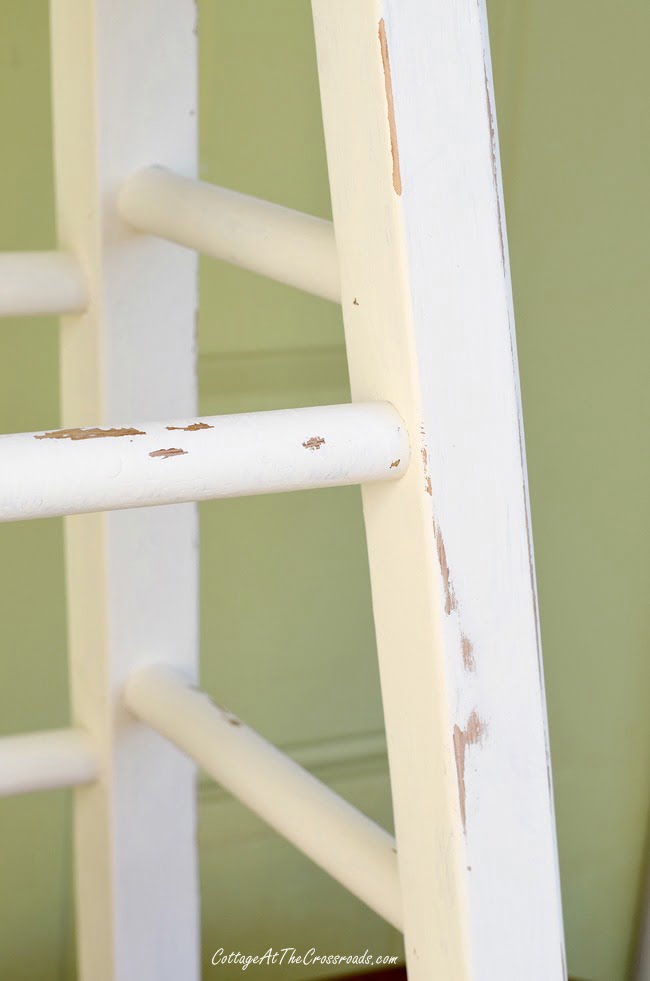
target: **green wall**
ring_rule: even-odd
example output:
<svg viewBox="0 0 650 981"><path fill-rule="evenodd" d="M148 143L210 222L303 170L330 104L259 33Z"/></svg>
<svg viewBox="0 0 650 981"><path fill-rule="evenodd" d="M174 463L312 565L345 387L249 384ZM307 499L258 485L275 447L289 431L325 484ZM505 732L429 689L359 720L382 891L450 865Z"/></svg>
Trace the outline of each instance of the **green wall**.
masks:
<svg viewBox="0 0 650 981"><path fill-rule="evenodd" d="M644 111L650 73L644 49L650 11L640 0L620 5L552 0L490 0L490 14L526 428L570 971L592 981L621 981L628 976L647 825L650 751L647 541L650 534L647 371L650 337L643 316L647 309L648 139ZM202 674L207 688L378 820L390 825L390 809L359 491L348 489L202 504ZM329 205L308 0L201 0L200 11L201 176L326 217ZM328 951L400 951L397 935L216 788L200 782L200 821L204 950L311 944ZM212 413L342 401L349 398L340 314L334 306L210 261L201 263L200 410ZM68 718L61 526L58 520L0 526L1 582L0 732L10 733L66 724ZM0 801L0 979L58 981L74 977L74 931L70 894L70 799L66 792ZM7 0L0 7L0 249L47 248L54 244L46 2ZM49 320L21 320L0 325L0 433L52 427L58 424L56 324Z"/></svg>

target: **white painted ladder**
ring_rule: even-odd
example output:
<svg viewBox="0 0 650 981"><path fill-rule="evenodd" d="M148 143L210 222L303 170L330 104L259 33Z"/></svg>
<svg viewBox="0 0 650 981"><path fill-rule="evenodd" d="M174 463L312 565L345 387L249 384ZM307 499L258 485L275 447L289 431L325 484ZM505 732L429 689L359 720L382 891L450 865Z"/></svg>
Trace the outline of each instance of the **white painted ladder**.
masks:
<svg viewBox="0 0 650 981"><path fill-rule="evenodd" d="M0 437L0 518L5 521L65 514L72 718L71 729L0 740L0 794L75 786L75 862L80 976L87 981L196 981L200 969L194 778L197 763L387 920L404 930L410 981L560 981L565 973L551 784L509 273L484 0L312 0L335 225L196 180L196 16L194 0L51 0L59 252L0 255L1 313L61 313L62 429ZM397 852L390 836L197 689L197 500L361 482L396 823ZM196 418L195 329L197 249L342 304L353 404L201 419Z"/></svg>

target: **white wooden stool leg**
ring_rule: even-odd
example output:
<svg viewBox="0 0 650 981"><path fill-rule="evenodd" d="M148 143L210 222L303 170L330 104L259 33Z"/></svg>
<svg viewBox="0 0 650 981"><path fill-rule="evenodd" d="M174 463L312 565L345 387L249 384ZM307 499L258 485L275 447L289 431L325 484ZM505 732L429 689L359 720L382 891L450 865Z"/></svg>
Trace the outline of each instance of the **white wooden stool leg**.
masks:
<svg viewBox="0 0 650 981"><path fill-rule="evenodd" d="M393 793L410 981L481 979L488 981L559 981L565 974L552 798L515 345L486 17L482 0L312 0L351 384L354 400L387 399L398 408L411 435L414 463L405 478L393 485L365 486L363 496Z"/></svg>
<svg viewBox="0 0 650 981"><path fill-rule="evenodd" d="M80 976L88 981L194 981L200 976L193 764L126 713L117 698L128 671L151 658L176 666L192 677L197 667L197 528L194 504L66 518L66 544L71 685L74 722L89 731L100 762L99 782L75 791L75 856ZM89 307L85 315L64 318L61 333L63 426L96 427L120 420L192 416L196 411L195 348L196 256L169 243L134 234L117 218L116 197L121 181L155 160L191 177L196 171L196 12L193 0L51 0L56 180L60 247L76 255L88 279ZM105 478L118 475L119 455L110 463L110 453Z"/></svg>

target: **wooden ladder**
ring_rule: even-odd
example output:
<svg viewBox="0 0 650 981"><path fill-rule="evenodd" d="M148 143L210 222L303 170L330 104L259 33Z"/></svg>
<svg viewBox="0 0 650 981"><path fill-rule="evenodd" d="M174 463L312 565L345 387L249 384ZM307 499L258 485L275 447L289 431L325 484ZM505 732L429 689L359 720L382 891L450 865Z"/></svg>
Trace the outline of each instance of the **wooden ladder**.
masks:
<svg viewBox="0 0 650 981"><path fill-rule="evenodd" d="M196 14L194 0L50 0L59 252L0 255L1 313L61 313L62 428L0 438L0 520L65 515L69 655L73 717L69 729L0 740L0 794L73 786L79 974L86 981L193 981L199 978L199 924L194 767L199 765L404 934L410 981L558 981L566 976L543 682L510 283L485 0L312 0L334 224L197 181ZM362 489L397 841L198 690L197 500L354 483ZM342 304L353 404L197 419L195 315L199 250Z"/></svg>

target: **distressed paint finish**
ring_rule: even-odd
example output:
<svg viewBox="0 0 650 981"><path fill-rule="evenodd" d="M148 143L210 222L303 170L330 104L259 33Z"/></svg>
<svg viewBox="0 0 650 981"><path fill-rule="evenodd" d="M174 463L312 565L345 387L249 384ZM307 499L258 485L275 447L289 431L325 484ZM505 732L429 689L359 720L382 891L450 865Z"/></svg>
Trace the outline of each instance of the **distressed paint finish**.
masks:
<svg viewBox="0 0 650 981"><path fill-rule="evenodd" d="M193 422L151 423L136 426L79 428L0 436L0 521L7 521L174 504L203 500L400 479L409 465L409 439L404 424L393 407L385 403L311 407L213 417Z"/></svg>
<svg viewBox="0 0 650 981"><path fill-rule="evenodd" d="M84 316L63 318L61 334L62 432L54 430L32 445L49 450L80 451L146 438L130 425L116 434L110 420L193 418L196 412L195 346L196 256L172 245L133 234L117 216L116 199L120 184L154 159L192 177L196 172L196 12L193 0L161 4L151 0L51 0L51 20L56 188L60 248L76 256L88 280L89 306ZM197 670L197 524L195 505L73 517L66 520L68 622L73 724L88 730L99 758L99 781L75 791L75 847L79 976L96 981L197 981L199 974L198 882L195 837L194 766L157 736L136 723L120 706L119 692L126 674L152 653L194 677ZM172 467L179 462L148 460L151 467ZM177 445L168 432L160 447Z"/></svg>
<svg viewBox="0 0 650 981"><path fill-rule="evenodd" d="M363 488L363 493L404 905L407 964L411 981L430 981L433 977L495 981L560 981L565 975L559 887L516 356L486 17L482 0L357 0L312 0L351 385L355 400L386 399L397 407L411 434L420 434L410 472L398 484Z"/></svg>

